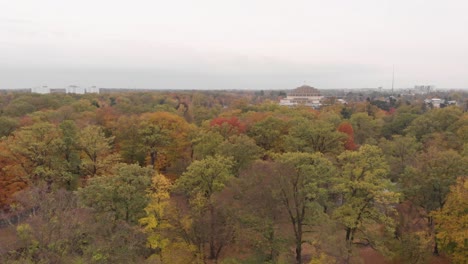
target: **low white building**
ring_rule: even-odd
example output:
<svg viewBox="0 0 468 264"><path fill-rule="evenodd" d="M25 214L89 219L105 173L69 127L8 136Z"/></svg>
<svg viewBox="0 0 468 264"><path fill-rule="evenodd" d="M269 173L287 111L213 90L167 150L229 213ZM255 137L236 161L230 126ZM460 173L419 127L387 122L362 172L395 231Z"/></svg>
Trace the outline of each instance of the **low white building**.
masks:
<svg viewBox="0 0 468 264"><path fill-rule="evenodd" d="M425 103L428 104L433 104L431 105L435 108L440 108L441 103L442 103L445 101L439 98L433 98L431 99L425 99Z"/></svg>
<svg viewBox="0 0 468 264"><path fill-rule="evenodd" d="M325 96L321 96L319 90L309 86L304 85L297 88L287 93L287 97L280 100L280 105L285 106L292 106L303 105L308 106L314 108L318 108L322 105L321 101Z"/></svg>

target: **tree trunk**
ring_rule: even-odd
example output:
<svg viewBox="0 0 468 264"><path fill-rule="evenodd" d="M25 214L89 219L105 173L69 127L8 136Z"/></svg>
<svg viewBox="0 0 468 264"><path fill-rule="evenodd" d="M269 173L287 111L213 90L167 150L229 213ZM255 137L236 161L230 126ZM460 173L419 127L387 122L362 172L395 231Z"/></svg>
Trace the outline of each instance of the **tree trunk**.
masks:
<svg viewBox="0 0 468 264"><path fill-rule="evenodd" d="M296 263L298 264L302 264L302 249L301 245L297 245L297 240L296 242Z"/></svg>
<svg viewBox="0 0 468 264"><path fill-rule="evenodd" d="M436 238L434 238L434 249L433 253L435 256L439 256L438 243Z"/></svg>
<svg viewBox="0 0 468 264"><path fill-rule="evenodd" d="M298 264L302 264L302 222L300 221L298 221L297 225L297 231L298 229L296 236L296 263Z"/></svg>
<svg viewBox="0 0 468 264"><path fill-rule="evenodd" d="M151 165L153 169L155 169L155 165L157 156L157 152L155 151L151 151L150 153Z"/></svg>
<svg viewBox="0 0 468 264"><path fill-rule="evenodd" d="M210 254L209 258L212 259L216 259L216 254L214 234L215 225L214 222L214 206L212 205L210 205L210 242L209 240L210 248Z"/></svg>
<svg viewBox="0 0 468 264"><path fill-rule="evenodd" d="M430 231L433 232L434 239L434 243L433 254L434 255L438 256L439 255L438 246L436 235L437 232L435 231L434 224L434 220L432 216L429 216L428 219L428 223Z"/></svg>
<svg viewBox="0 0 468 264"><path fill-rule="evenodd" d="M126 206L125 219L126 222L130 221L129 220L129 210L128 206Z"/></svg>
<svg viewBox="0 0 468 264"><path fill-rule="evenodd" d="M349 241L351 236L351 228L346 228L346 241Z"/></svg>
<svg viewBox="0 0 468 264"><path fill-rule="evenodd" d="M354 238L354 229L348 227L347 229L346 227L346 239L347 253L348 253L345 260L345 263L350 263L351 258L352 254L352 242Z"/></svg>
<svg viewBox="0 0 468 264"><path fill-rule="evenodd" d="M273 226L269 226L270 229L268 235L268 240L270 244L270 250L269 254L266 259L267 263L268 262L276 263L277 258L279 254L275 246L275 233L274 228Z"/></svg>

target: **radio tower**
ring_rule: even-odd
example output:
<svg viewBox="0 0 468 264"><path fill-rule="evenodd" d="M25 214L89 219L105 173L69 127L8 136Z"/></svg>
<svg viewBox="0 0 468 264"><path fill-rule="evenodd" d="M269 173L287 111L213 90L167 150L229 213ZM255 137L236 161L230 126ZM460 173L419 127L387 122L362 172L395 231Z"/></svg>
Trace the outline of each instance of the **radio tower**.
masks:
<svg viewBox="0 0 468 264"><path fill-rule="evenodd" d="M392 71L392 96L394 93L394 75L395 77L394 72L394 66L393 64Z"/></svg>

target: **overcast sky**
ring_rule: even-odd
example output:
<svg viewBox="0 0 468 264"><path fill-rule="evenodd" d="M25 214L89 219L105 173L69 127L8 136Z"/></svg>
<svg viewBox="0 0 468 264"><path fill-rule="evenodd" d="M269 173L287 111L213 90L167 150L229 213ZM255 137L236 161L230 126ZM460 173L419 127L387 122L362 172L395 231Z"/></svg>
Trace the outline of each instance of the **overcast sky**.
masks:
<svg viewBox="0 0 468 264"><path fill-rule="evenodd" d="M468 1L464 0L320 0L281 0L164 0L85 0L75 1L53 0L0 0L0 88L38 87L44 85L51 87L64 87L70 85L108 87L129 87L167 89L288 89L305 83L318 88L334 88L391 87L393 64L395 68L395 88L412 87L417 84L432 84L439 88L468 88Z"/></svg>

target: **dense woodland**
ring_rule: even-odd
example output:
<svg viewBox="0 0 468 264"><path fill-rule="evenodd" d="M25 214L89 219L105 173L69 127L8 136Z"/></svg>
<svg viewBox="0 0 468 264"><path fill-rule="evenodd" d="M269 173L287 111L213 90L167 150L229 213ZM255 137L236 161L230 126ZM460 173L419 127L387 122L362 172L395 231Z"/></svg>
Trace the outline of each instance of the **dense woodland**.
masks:
<svg viewBox="0 0 468 264"><path fill-rule="evenodd" d="M7 93L0 95L0 204L2 211L0 230L0 263L7 263L260 263L362 263L369 252L387 263L468 263L468 131L467 94L462 92L445 94L459 105L434 109L419 98L394 97L390 100L364 96L345 105L331 103L321 109L279 107L277 102L280 95L274 92L179 91L165 92L91 94L21 94Z"/></svg>

